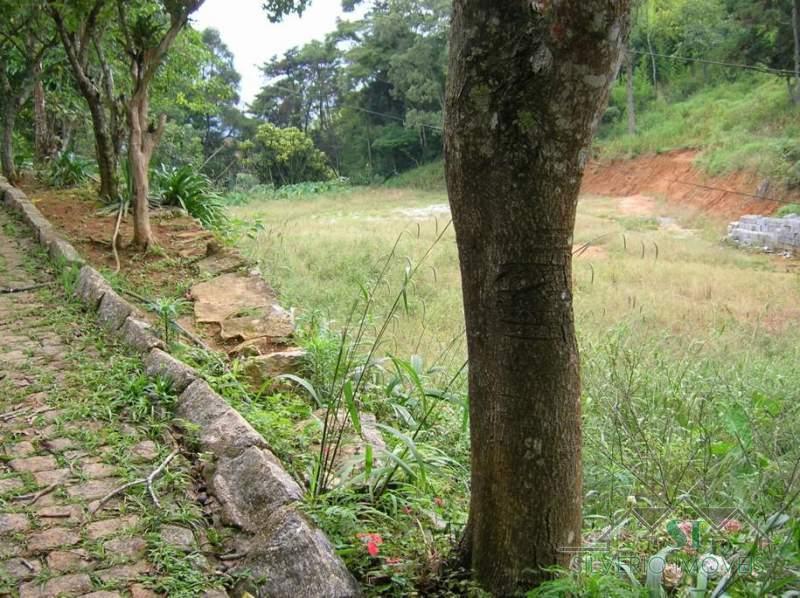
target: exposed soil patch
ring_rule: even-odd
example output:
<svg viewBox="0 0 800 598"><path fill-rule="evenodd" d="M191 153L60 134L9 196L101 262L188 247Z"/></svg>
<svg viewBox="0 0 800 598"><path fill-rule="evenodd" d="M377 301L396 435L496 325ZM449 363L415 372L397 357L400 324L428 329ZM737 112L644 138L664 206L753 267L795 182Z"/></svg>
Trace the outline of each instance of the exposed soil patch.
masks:
<svg viewBox="0 0 800 598"><path fill-rule="evenodd" d="M246 262L236 251L225 248L197 220L181 212L169 210L153 210L150 215L156 247L144 254L130 245L133 234L132 216L125 217L120 227L119 246L120 272L125 288L151 301L162 298L183 298L195 301L195 318L187 315L178 319L180 325L201 339L212 349L226 352L264 354L286 347L286 338L291 337L294 327L292 315L280 308L274 291L259 276L236 273L246 267ZM106 209L87 191L52 190L33 183L24 186L25 193L49 221L69 240L91 265L100 270L114 271L116 264L113 255L111 241L116 223L117 213ZM216 290L205 297L201 292L206 286ZM217 317L208 317L208 310L222 313ZM249 292L241 296L235 293L240 287ZM146 314L153 323L157 319L153 314Z"/></svg>
<svg viewBox="0 0 800 598"><path fill-rule="evenodd" d="M208 244L214 240L213 234L205 230L193 218L170 211L153 211L151 225L158 248L145 254L132 248L129 243L133 236L132 219L129 215L120 226L119 254L122 273L134 284L141 283L144 290L149 287L175 289L197 275L190 266L193 259L200 258L206 254ZM30 199L43 214L76 248L96 269L115 269L111 244L117 213L102 212L103 205L84 192L72 190L51 190L31 183L22 188Z"/></svg>
<svg viewBox="0 0 800 598"><path fill-rule="evenodd" d="M640 216L644 217L654 215L657 211L657 203L654 198L641 194L637 194L624 197L620 197L616 205L619 211L625 215L630 216Z"/></svg>
<svg viewBox="0 0 800 598"><path fill-rule="evenodd" d="M800 193L786 191L773 184L765 189L765 180L750 172L739 172L717 177L708 176L692 164L699 152L689 151L678 151L655 155L641 156L633 159L591 163L586 169L581 193L608 196L616 196L628 199L645 196L662 197L671 202L697 208L700 212L723 219L733 220L744 214L770 215L784 202L800 202ZM764 197L763 199L741 195L741 193Z"/></svg>

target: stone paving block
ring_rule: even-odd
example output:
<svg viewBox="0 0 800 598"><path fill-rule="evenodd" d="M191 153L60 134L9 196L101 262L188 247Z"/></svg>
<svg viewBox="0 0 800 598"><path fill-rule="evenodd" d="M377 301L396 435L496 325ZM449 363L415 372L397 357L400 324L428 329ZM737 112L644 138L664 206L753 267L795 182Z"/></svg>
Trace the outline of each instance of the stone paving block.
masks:
<svg viewBox="0 0 800 598"><path fill-rule="evenodd" d="M82 474L90 479L100 479L114 476L117 472L117 467L103 463L88 463L82 466Z"/></svg>
<svg viewBox="0 0 800 598"><path fill-rule="evenodd" d="M60 453L70 449L74 449L77 445L76 441L68 438L56 438L54 439L48 440L44 443L48 450L55 453Z"/></svg>
<svg viewBox="0 0 800 598"><path fill-rule="evenodd" d="M9 462L9 466L14 470L18 472L26 472L30 473L43 471L57 469L58 465L56 459L52 456L33 456L35 457L30 457L15 459Z"/></svg>
<svg viewBox="0 0 800 598"><path fill-rule="evenodd" d="M136 515L131 516L102 520L91 523L86 526L86 533L88 538L92 540L102 539L115 534L123 530L126 530L136 526L140 520Z"/></svg>
<svg viewBox="0 0 800 598"><path fill-rule="evenodd" d="M0 513L0 536L25 531L30 528L30 521L27 515L23 514L18 514Z"/></svg>
<svg viewBox="0 0 800 598"><path fill-rule="evenodd" d="M97 480L91 480L78 485L67 488L67 492L70 497L77 498L89 501L102 498L122 484L121 480L114 478L108 478Z"/></svg>
<svg viewBox="0 0 800 598"><path fill-rule="evenodd" d="M80 535L75 529L65 528L53 528L31 534L28 538L28 549L35 553L52 550L57 548L73 546L80 542Z"/></svg>
<svg viewBox="0 0 800 598"><path fill-rule="evenodd" d="M129 587L131 594L131 598L158 598L158 595L141 584L135 584Z"/></svg>
<svg viewBox="0 0 800 598"><path fill-rule="evenodd" d="M16 478L6 478L4 479L0 479L0 495L2 495L20 490L25 487L22 481Z"/></svg>
<svg viewBox="0 0 800 598"><path fill-rule="evenodd" d="M36 482L40 486L48 486L52 484L61 484L69 480L72 475L71 469L66 468L37 472L32 474Z"/></svg>
<svg viewBox="0 0 800 598"><path fill-rule="evenodd" d="M175 525L163 525L160 532L162 541L167 544L184 551L189 552L193 550L195 546L195 538L192 530L187 528Z"/></svg>
<svg viewBox="0 0 800 598"><path fill-rule="evenodd" d="M147 543L142 537L135 537L127 538L123 537L109 540L104 543L105 551L115 557L123 557L128 560L140 558L144 556L147 548Z"/></svg>
<svg viewBox="0 0 800 598"><path fill-rule="evenodd" d="M44 584L40 584L36 582L30 582L23 585L20 589L20 598L50 598L66 596L79 596L91 591L94 587L90 578L87 574L73 574L52 578Z"/></svg>
<svg viewBox="0 0 800 598"><path fill-rule="evenodd" d="M106 583L114 581L132 581L136 580L143 575L149 572L151 568L145 561L139 561L135 563L117 566L95 572L95 575L102 581Z"/></svg>
<svg viewBox="0 0 800 598"><path fill-rule="evenodd" d="M15 558L0 562L0 579L5 576L17 581L25 581L33 578L41 571L42 567L41 563L35 559L30 559Z"/></svg>
<svg viewBox="0 0 800 598"><path fill-rule="evenodd" d="M148 463L153 461L158 457L159 453L157 445L152 440L145 440L133 446L130 450L131 460L135 463Z"/></svg>
<svg viewBox="0 0 800 598"><path fill-rule="evenodd" d="M65 573L74 572L90 568L93 564L86 552L81 550L67 551L56 550L48 554L46 560L47 567L53 571L60 573Z"/></svg>
<svg viewBox="0 0 800 598"><path fill-rule="evenodd" d="M0 559L6 559L19 556L24 553L24 549L19 542L5 538L0 542Z"/></svg>
<svg viewBox="0 0 800 598"><path fill-rule="evenodd" d="M27 441L23 441L9 447L8 447L6 454L15 458L21 458L30 456L38 452L32 442Z"/></svg>
<svg viewBox="0 0 800 598"><path fill-rule="evenodd" d="M36 511L36 514L42 527L70 525L74 525L82 521L83 517L83 512L80 506L76 505L52 505L48 506L39 506Z"/></svg>

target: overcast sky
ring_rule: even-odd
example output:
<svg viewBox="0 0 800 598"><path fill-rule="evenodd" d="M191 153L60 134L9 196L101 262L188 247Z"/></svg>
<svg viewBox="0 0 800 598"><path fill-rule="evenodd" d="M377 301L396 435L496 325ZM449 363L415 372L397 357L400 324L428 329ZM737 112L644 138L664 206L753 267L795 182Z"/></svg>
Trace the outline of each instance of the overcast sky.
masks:
<svg viewBox="0 0 800 598"><path fill-rule="evenodd" d="M262 8L262 0L207 0L192 18L196 28L202 30L212 26L220 31L222 39L234 54L236 68L242 77L241 92L243 105L249 103L261 88L262 78L258 67L274 55L282 53L292 47L301 45L313 39L322 39L326 33L335 30L337 17L352 19L356 13L343 13L340 0L314 0L302 17L288 17L280 24L271 24Z"/></svg>

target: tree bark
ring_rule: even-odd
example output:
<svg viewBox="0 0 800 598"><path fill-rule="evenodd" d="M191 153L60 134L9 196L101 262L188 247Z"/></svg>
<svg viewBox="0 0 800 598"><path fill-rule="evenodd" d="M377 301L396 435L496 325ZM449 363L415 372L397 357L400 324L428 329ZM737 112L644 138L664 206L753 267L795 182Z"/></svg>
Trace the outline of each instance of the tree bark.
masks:
<svg viewBox="0 0 800 598"><path fill-rule="evenodd" d="M795 81L795 85L792 96L793 102L800 105L800 0L793 0L792 19L794 43L794 59Z"/></svg>
<svg viewBox="0 0 800 598"><path fill-rule="evenodd" d="M119 196L119 184L117 171L118 159L100 93L84 93L84 98L88 105L93 125L97 163L100 176L100 197L109 200L116 200Z"/></svg>
<svg viewBox="0 0 800 598"><path fill-rule="evenodd" d="M17 110L16 103L13 98L8 98L3 110L3 129L2 142L0 146L0 161L2 165L3 176L13 185L17 182L13 141L13 133L16 122Z"/></svg>
<svg viewBox="0 0 800 598"><path fill-rule="evenodd" d="M626 75L627 103L626 108L628 124L628 135L636 135L636 115L634 87L634 75L633 54L629 48L625 53Z"/></svg>
<svg viewBox="0 0 800 598"><path fill-rule="evenodd" d="M42 163L52 156L52 139L48 122L46 108L46 100L43 82L42 81L42 64L39 62L34 65L34 79L35 79L33 91L34 107L34 143L35 155L38 162Z"/></svg>
<svg viewBox="0 0 800 598"><path fill-rule="evenodd" d="M472 477L470 513L461 549L478 582L499 596L527 590L549 577L543 568L569 565L570 555L565 549L581 544L581 454L579 358L573 323L571 254L578 193L591 142L621 62L629 28L630 0L586 0L578 2L455 0L451 35L445 135L446 176L460 260L468 345Z"/></svg>
<svg viewBox="0 0 800 598"><path fill-rule="evenodd" d="M145 250L152 244L152 232L150 224L148 199L149 193L149 166L152 154L163 132L166 120L165 116L161 115L158 125L153 128L149 127L149 102L146 88L130 98L128 110L129 132L129 141L128 154L133 186L134 198L134 233L133 244L138 248Z"/></svg>

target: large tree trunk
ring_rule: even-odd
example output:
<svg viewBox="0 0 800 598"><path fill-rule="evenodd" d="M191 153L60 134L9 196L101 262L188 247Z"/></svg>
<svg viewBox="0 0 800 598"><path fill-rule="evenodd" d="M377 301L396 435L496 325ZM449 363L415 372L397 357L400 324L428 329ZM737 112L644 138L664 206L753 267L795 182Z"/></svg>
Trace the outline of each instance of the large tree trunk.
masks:
<svg viewBox="0 0 800 598"><path fill-rule="evenodd" d="M130 132L128 153L134 194L134 237L133 242L136 247L146 250L152 242L152 233L150 225L148 200L149 188L149 156L145 154L144 139L147 133L143 128L147 124L146 103L146 98L134 96L130 102L128 115Z"/></svg>
<svg viewBox="0 0 800 598"><path fill-rule="evenodd" d="M795 85L792 99L795 104L800 104L800 0L793 0L792 18L794 43L794 59L795 81Z"/></svg>
<svg viewBox="0 0 800 598"><path fill-rule="evenodd" d="M628 126L628 133L635 136L636 130L636 121L634 85L634 75L633 54L629 47L625 54L626 72L627 103L626 107Z"/></svg>
<svg viewBox="0 0 800 598"><path fill-rule="evenodd" d="M581 453L579 360L573 322L571 257L578 191L593 135L621 61L629 27L629 0L586 0L578 2L455 0L451 35L445 135L446 174L460 260L468 342L472 477L470 513L462 544L464 555L480 584L501 596L528 589L549 577L542 568L569 564L568 548L581 544Z"/></svg>
<svg viewBox="0 0 800 598"><path fill-rule="evenodd" d="M96 156L100 178L100 196L108 200L116 200L119 196L119 185L117 171L118 161L104 108L99 93L84 94L90 111L93 125L93 131L95 140Z"/></svg>
<svg viewBox="0 0 800 598"><path fill-rule="evenodd" d="M3 128L2 141L0 145L0 162L2 165L3 176L12 184L16 183L17 179L13 141L13 132L16 124L17 110L15 98L6 98L6 102L3 111Z"/></svg>

